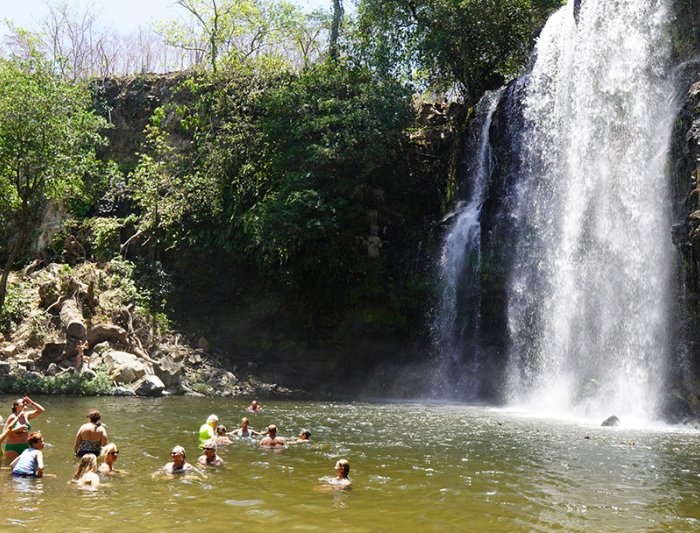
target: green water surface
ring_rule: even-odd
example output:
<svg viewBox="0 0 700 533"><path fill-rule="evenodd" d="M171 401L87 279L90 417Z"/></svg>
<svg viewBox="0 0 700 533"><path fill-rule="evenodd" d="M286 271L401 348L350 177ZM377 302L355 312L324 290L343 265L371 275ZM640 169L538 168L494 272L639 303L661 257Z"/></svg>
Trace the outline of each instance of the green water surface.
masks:
<svg viewBox="0 0 700 533"><path fill-rule="evenodd" d="M7 469L0 470L0 530L145 532L226 530L255 531L398 531L700 531L700 433L670 429L601 428L596 425L534 418L480 407L424 404L291 402L265 402L262 413L245 413L245 400L174 398L157 399L36 397L48 411L32 423L45 434L47 472L58 476L54 479L28 480L11 478ZM282 436L295 437L303 426L312 430L312 445L292 445L278 452L243 441L219 451L227 466L198 478L162 479L151 475L169 460L169 452L176 443L184 446L191 464L198 458L196 431L210 413L214 413L232 430L243 415L249 417L254 430L275 422ZM73 438L89 407L100 409L111 440L121 449L117 466L129 472L102 485L98 491L83 491L67 484L77 466L72 454ZM335 490L323 478L334 475L334 462L343 456L351 461L351 490ZM11 398L0 398L3 416L9 415Z"/></svg>

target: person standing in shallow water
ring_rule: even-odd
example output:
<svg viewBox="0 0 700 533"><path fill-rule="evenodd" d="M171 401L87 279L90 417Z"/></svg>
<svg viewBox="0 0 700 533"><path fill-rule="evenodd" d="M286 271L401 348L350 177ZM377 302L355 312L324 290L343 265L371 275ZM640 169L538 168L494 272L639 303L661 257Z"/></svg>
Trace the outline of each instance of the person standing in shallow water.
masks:
<svg viewBox="0 0 700 533"><path fill-rule="evenodd" d="M30 420L38 416L44 412L44 408L32 400L27 395L22 398L16 399L12 405L12 414L6 421L2 431L10 429L5 442L5 457L6 461L11 462L21 454L22 452L30 447L28 439L31 428ZM32 407L32 411L27 409L28 405Z"/></svg>
<svg viewBox="0 0 700 533"><path fill-rule="evenodd" d="M79 428L74 441L74 453L77 457L81 457L88 453L92 453L96 456L100 455L101 449L108 443L107 433L104 427L101 423L101 415L99 411L92 409L86 414L89 421Z"/></svg>

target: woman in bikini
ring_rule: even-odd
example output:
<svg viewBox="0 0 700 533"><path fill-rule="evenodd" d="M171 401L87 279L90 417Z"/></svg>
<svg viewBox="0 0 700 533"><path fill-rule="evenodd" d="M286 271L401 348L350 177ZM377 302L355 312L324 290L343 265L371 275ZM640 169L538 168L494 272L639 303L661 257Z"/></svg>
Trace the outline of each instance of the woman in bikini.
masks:
<svg viewBox="0 0 700 533"><path fill-rule="evenodd" d="M88 412L87 416L91 422L83 424L79 429L75 437L74 452L77 457L81 457L87 453L91 453L97 456L100 455L101 448L107 444L107 432L100 422L101 416L99 411L93 409Z"/></svg>
<svg viewBox="0 0 700 533"><path fill-rule="evenodd" d="M3 431L9 430L5 442L5 460L9 463L15 459L26 449L30 447L28 440L31 427L30 420L40 415L45 411L43 407L36 403L27 396L14 401L12 405L12 414L4 424ZM31 410L27 410L27 406L32 406Z"/></svg>

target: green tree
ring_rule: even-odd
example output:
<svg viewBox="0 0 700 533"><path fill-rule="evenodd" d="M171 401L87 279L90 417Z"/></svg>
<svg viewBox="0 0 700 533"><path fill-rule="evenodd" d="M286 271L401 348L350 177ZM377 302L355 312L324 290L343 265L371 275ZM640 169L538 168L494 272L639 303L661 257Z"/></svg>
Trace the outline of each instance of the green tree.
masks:
<svg viewBox="0 0 700 533"><path fill-rule="evenodd" d="M420 2L411 0L362 0L359 10L359 22L357 31L358 55L380 70L407 78L418 83L427 83L439 88L449 88L457 82L468 103L473 103L488 89L501 84L518 73L524 66L530 53L534 31L540 27L545 16L562 4L562 0L428 0Z"/></svg>
<svg viewBox="0 0 700 533"><path fill-rule="evenodd" d="M280 87L262 96L258 102L261 117L259 123L266 147L267 166L263 172L269 185L266 193L244 216L244 228L253 256L260 266L291 287L304 287L307 295L319 302L342 301L343 291L363 273L363 255L357 237L365 231L366 221L363 198L368 189L380 189L395 176L393 166L413 116L410 91L396 82L375 76L367 69L328 61L307 70Z"/></svg>
<svg viewBox="0 0 700 533"><path fill-rule="evenodd" d="M305 59L320 46L320 32L316 30L324 27L318 14L305 14L298 6L284 0L178 0L177 4L186 10L192 23L171 21L160 25L159 32L164 35L169 44L194 53L197 64L206 64L213 74L224 64L239 66L248 63L271 63L268 67L271 71L289 67L298 55Z"/></svg>
<svg viewBox="0 0 700 533"><path fill-rule="evenodd" d="M65 82L56 71L55 65L36 52L30 50L26 56L0 60L0 212L16 228L16 235L8 249L0 283L0 308L4 303L9 272L25 246L32 229L32 211L45 199L62 198L80 191L84 177L98 168L94 150L103 140L98 131L108 125L91 111L91 97L87 87L82 84Z"/></svg>

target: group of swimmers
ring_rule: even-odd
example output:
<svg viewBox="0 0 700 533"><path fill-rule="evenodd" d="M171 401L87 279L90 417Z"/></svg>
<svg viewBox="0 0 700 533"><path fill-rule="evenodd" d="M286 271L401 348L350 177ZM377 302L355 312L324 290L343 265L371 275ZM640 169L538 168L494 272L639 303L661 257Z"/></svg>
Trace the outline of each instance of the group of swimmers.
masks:
<svg viewBox="0 0 700 533"><path fill-rule="evenodd" d="M11 414L6 421L0 434L0 444L5 443L5 460L10 466L14 477L43 477L45 469L42 452L44 445L42 434L37 431L31 432L31 421L46 410L27 396L13 401ZM114 467L119 453L116 445L108 442L107 430L101 423L101 413L93 409L86 414L89 421L79 427L74 444L74 453L80 460L77 471L69 483L94 488L99 486L100 478L119 473ZM280 448L287 445L287 439L277 435L277 427L271 423L264 432L258 432L249 427L248 417L242 417L240 428L229 433L226 427L218 424L219 418L213 413L199 429L199 446L203 451L197 462L201 467L221 467L225 463L216 453L217 447L232 444L231 437L238 439L252 439L260 436L259 446L269 448ZM185 447L178 445L171 450L171 460L158 472L175 475L198 471L186 459ZM336 478L331 481L332 485L343 487L349 486L351 482L348 476L350 465L346 459L339 459L335 465ZM302 428L295 443L308 443L311 435L309 430ZM254 400L246 410L258 413L262 407ZM98 468L98 457L104 460ZM0 448L0 467L3 453Z"/></svg>

